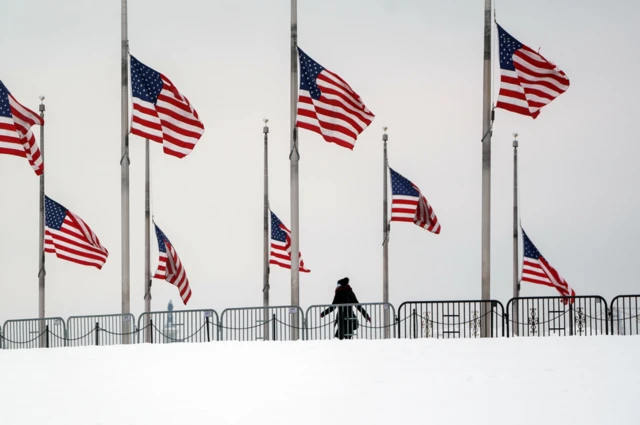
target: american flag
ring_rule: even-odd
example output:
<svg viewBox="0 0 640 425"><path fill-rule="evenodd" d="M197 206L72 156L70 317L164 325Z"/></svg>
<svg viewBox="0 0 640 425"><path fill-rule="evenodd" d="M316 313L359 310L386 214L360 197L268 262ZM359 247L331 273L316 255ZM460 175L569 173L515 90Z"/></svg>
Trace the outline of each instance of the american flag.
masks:
<svg viewBox="0 0 640 425"><path fill-rule="evenodd" d="M48 253L55 253L57 257L68 261L101 269L108 257L108 250L102 246L97 236L81 218L60 204L45 195L45 241L44 250Z"/></svg>
<svg viewBox="0 0 640 425"><path fill-rule="evenodd" d="M336 144L349 149L353 149L357 137L372 121L374 116L364 104L358 94L341 78L323 67L298 48L300 63L300 81L298 105L297 127L306 129L321 134L325 141Z"/></svg>
<svg viewBox="0 0 640 425"><path fill-rule="evenodd" d="M270 212L271 216L271 244L270 259L269 263L280 266L287 269L291 269L291 236L290 231L279 219L273 212ZM304 265L301 254L299 254L299 272L310 272L310 270L305 268Z"/></svg>
<svg viewBox="0 0 640 425"><path fill-rule="evenodd" d="M551 265L547 261L541 254L526 234L522 229L524 244L524 250L522 274L521 281L548 286L555 288L562 296L575 297L576 293ZM562 301L566 304L566 299Z"/></svg>
<svg viewBox="0 0 640 425"><path fill-rule="evenodd" d="M204 127L195 110L186 98L182 96L168 78L140 62L135 57L131 56L131 75L132 85L133 115L131 133L163 144L163 149L166 154L182 158L191 153L204 131Z"/></svg>
<svg viewBox="0 0 640 425"><path fill-rule="evenodd" d="M185 305L187 304L192 294L186 272L178 255L175 249L169 240L159 227L154 223L158 243L159 253L159 262L158 267L153 277L157 279L162 279L178 287L180 295Z"/></svg>
<svg viewBox="0 0 640 425"><path fill-rule="evenodd" d="M34 125L44 125L44 121L39 115L20 104L11 94L5 85L0 80L0 154L7 154L27 158L32 167L37 175L42 175L44 168L42 157L31 128Z"/></svg>
<svg viewBox="0 0 640 425"><path fill-rule="evenodd" d="M390 167L392 194L392 208L391 221L395 221L412 222L421 227L433 233L440 234L441 227L435 214L432 208L420 191L413 183L392 169Z"/></svg>
<svg viewBox="0 0 640 425"><path fill-rule="evenodd" d="M569 88L570 83L566 74L553 64L548 61L541 55L518 41L498 25L500 66L501 70L501 84L496 107L520 114L527 115L535 119L539 114L541 108L549 103Z"/></svg>

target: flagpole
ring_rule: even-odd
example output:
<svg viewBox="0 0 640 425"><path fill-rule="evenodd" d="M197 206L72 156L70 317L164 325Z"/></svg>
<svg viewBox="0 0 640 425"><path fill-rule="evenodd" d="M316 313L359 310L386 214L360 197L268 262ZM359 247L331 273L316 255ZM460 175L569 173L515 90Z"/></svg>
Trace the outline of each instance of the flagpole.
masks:
<svg viewBox="0 0 640 425"><path fill-rule="evenodd" d="M128 44L127 21L127 0L122 0L121 5L121 114L121 158L120 162L121 168L121 262L122 298L122 314L130 314L130 260L129 191L129 166L130 162L129 155L128 124L129 113L128 108ZM130 322L125 321L122 328L123 334L128 334ZM129 343L129 335L123 335L123 343Z"/></svg>
<svg viewBox="0 0 640 425"><path fill-rule="evenodd" d="M151 278L150 251L151 236L150 231L151 222L150 211L150 160L149 139L145 139L145 282L144 295L145 301L145 313L151 312L151 288L152 282ZM150 315L147 314L145 322L146 332L146 342L151 343Z"/></svg>
<svg viewBox="0 0 640 425"><path fill-rule="evenodd" d="M296 123L297 109L298 86L297 33L297 0L291 0L291 52L290 106L291 145L290 160L290 178L291 218L291 306L300 306L299 297L299 158ZM300 325L297 312L292 315L292 320L296 327L291 329L291 334L292 340L297 340L299 336L298 328Z"/></svg>
<svg viewBox="0 0 640 425"><path fill-rule="evenodd" d="M44 244L45 234L45 175L44 168L40 177L39 210L39 270L38 274L39 282L39 318L42 319L46 317L45 308L45 275L46 277ZM44 96L40 96L41 102L39 106L40 116L43 122L40 128L40 151L42 164L44 164L44 156L45 152L44 139L44 115L45 109L44 100ZM39 321L39 335L42 335L45 330L44 321ZM40 348L45 347L45 338L43 335L39 342Z"/></svg>
<svg viewBox="0 0 640 425"><path fill-rule="evenodd" d="M491 96L491 40L492 28L491 13L492 9L491 0L485 0L484 35L483 102L482 177L482 284L481 289L483 302L491 299L490 288L490 262L491 202L491 127L492 123ZM483 338L490 336L490 320L483 320L482 333ZM481 317L486 318L488 304L482 303Z"/></svg>
<svg viewBox="0 0 640 425"><path fill-rule="evenodd" d="M518 249L518 188L517 184L518 176L518 152L517 154L518 146L517 133L514 133L513 147L514 161L514 181L513 186L514 190L513 203L513 298L518 298L519 296L520 285L518 279L519 262ZM517 308L514 308L513 315L513 335L517 335L518 331L518 312ZM515 302L513 306L517 306Z"/></svg>
<svg viewBox="0 0 640 425"><path fill-rule="evenodd" d="M383 303L389 303L389 284L388 280L389 276L388 263L389 222L388 221L388 165L387 144L388 138L387 131L387 127L383 127L384 132L382 137L383 143ZM384 305L384 332L385 338L389 338L390 330L389 328L390 324L389 309L387 305Z"/></svg>
<svg viewBox="0 0 640 425"><path fill-rule="evenodd" d="M269 292L270 288L269 281L269 210L268 179L268 136L269 130L268 123L268 119L264 119L264 125L263 129L264 137L264 196L263 215L264 217L263 226L263 307L265 307L263 313L263 336L265 341L269 340Z"/></svg>

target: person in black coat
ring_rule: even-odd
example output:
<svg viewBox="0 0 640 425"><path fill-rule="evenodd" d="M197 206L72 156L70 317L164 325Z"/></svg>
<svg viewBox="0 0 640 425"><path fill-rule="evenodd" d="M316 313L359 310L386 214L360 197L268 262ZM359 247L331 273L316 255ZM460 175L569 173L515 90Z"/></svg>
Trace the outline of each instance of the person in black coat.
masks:
<svg viewBox="0 0 640 425"><path fill-rule="evenodd" d="M359 326L358 320L353 310L352 306L337 307L331 306L320 313L321 318L330 313L338 307L338 310L334 323L336 330L335 337L341 339L351 339L355 331ZM360 304L357 298L349 284L349 278L339 279L332 304L336 305L343 304ZM356 308L370 323L370 316L363 307L358 305Z"/></svg>

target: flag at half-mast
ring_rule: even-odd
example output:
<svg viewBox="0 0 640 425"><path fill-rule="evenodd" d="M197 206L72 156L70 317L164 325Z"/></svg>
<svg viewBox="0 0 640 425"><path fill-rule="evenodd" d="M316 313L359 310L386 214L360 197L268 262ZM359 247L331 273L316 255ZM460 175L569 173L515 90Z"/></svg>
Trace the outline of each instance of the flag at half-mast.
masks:
<svg viewBox="0 0 640 425"><path fill-rule="evenodd" d="M131 55L131 79L133 106L133 116L131 128L131 133L163 144L163 149L166 154L182 158L191 153L204 131L204 125L200 120L196 111L191 105L186 97L182 95L167 77L142 63Z"/></svg>
<svg viewBox="0 0 640 425"><path fill-rule="evenodd" d="M300 77L299 96L297 110L297 127L306 129L320 134L326 142L334 143L349 149L353 149L358 135L364 131L374 118L374 114L366 107L358 94L350 87L348 83L336 74L323 67L298 48L300 67Z"/></svg>
<svg viewBox="0 0 640 425"><path fill-rule="evenodd" d="M100 242L97 236L87 224L78 216L57 202L45 195L45 231L44 250L48 253L55 253L58 258L83 265L96 267L101 270L109 255L108 251Z"/></svg>
<svg viewBox="0 0 640 425"><path fill-rule="evenodd" d="M186 273L182 263L174 247L166 236L158 226L154 223L159 249L159 260L158 267L153 277L157 279L163 279L177 287L184 304L186 305L191 297L192 293Z"/></svg>
<svg viewBox="0 0 640 425"><path fill-rule="evenodd" d="M44 120L36 113L25 107L18 102L9 91L7 87L0 80L0 154L6 154L26 158L37 175L42 175L44 168L43 161L40 150L35 140L31 127L35 125L44 125Z"/></svg>
<svg viewBox="0 0 640 425"><path fill-rule="evenodd" d="M568 76L555 65L551 63L540 54L517 40L498 25L500 70L501 70L501 81L496 108L501 108L516 113L529 116L535 119L539 114L541 108L548 104L568 89L570 84Z"/></svg>
<svg viewBox="0 0 640 425"><path fill-rule="evenodd" d="M270 211L271 219L271 244L270 259L269 263L288 269L291 269L291 232L272 211ZM305 268L301 253L299 253L299 272L310 272L310 270Z"/></svg>
<svg viewBox="0 0 640 425"><path fill-rule="evenodd" d="M570 297L575 297L576 293L569 285L565 279L556 271L541 254L525 232L522 230L524 250L523 261L522 276L521 281L553 287L559 292L561 296ZM567 304L566 298L563 303Z"/></svg>
<svg viewBox="0 0 640 425"><path fill-rule="evenodd" d="M391 221L395 221L412 222L418 226L436 234L440 233L441 227L431 205L427 201L420 189L409 180L394 170L389 167L391 176L392 200L392 208Z"/></svg>

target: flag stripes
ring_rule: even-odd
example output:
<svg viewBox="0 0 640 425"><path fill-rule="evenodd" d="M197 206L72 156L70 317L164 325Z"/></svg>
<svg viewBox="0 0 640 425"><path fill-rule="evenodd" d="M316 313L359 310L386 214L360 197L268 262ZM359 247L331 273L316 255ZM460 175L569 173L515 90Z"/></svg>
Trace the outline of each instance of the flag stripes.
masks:
<svg viewBox="0 0 640 425"><path fill-rule="evenodd" d="M300 63L300 82L297 117L297 128L303 128L318 133L327 141L349 149L353 149L358 135L364 131L372 121L374 116L363 103L359 95L350 87L348 83L336 74L324 68L298 48Z"/></svg>
<svg viewBox="0 0 640 425"><path fill-rule="evenodd" d="M518 41L498 25L500 65L501 71L501 82L496 107L516 113L530 116L535 119L539 114L541 108L549 103L569 88L570 82L565 73L538 53Z"/></svg>
<svg viewBox="0 0 640 425"><path fill-rule="evenodd" d="M191 297L192 293L184 267L175 249L169 240L159 227L154 223L159 249L159 259L158 266L153 278L164 280L176 286L182 299L185 306Z"/></svg>
<svg viewBox="0 0 640 425"><path fill-rule="evenodd" d="M91 266L101 269L108 257L108 250L102 246L97 236L83 220L60 204L45 195L45 237L44 250L48 253L55 253L57 257L69 261L82 265Z"/></svg>
<svg viewBox="0 0 640 425"><path fill-rule="evenodd" d="M187 156L193 149L204 132L204 126L195 110L191 105L186 97L182 96L168 78L138 61L135 57L131 56L131 66L133 113L131 133L150 140L163 144L163 149L166 154L181 158Z"/></svg>
<svg viewBox="0 0 640 425"><path fill-rule="evenodd" d="M392 192L392 200L391 221L410 222L435 234L439 234L442 229L435 214L432 208L420 191L417 186L394 170L390 168Z"/></svg>
<svg viewBox="0 0 640 425"><path fill-rule="evenodd" d="M4 84L0 80L0 154L6 154L26 158L36 174L41 175L44 170L44 165L40 150L37 144L31 127L35 125L44 125L44 120L36 113L20 104L10 93Z"/></svg>
<svg viewBox="0 0 640 425"><path fill-rule="evenodd" d="M522 276L521 281L548 286L554 288L563 296L573 297L577 294L569 285L549 263L541 254L524 231L522 229L524 250L523 261Z"/></svg>
<svg viewBox="0 0 640 425"><path fill-rule="evenodd" d="M291 234L289 230L279 219L273 212L270 212L271 216L271 246L269 263L288 269L291 269ZM310 270L305 268L301 253L299 253L299 271L308 273Z"/></svg>

